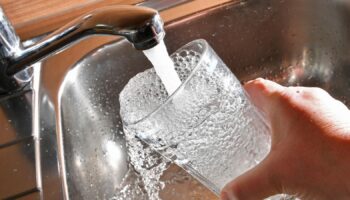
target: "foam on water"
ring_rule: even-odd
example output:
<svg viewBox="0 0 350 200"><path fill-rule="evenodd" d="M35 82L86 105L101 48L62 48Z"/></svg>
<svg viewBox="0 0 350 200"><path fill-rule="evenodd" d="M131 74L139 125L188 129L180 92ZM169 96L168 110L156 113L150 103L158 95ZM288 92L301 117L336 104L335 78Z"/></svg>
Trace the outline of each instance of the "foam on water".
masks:
<svg viewBox="0 0 350 200"><path fill-rule="evenodd" d="M145 117L156 109L160 106L167 100L169 96L163 83L160 77L156 72L155 68L145 70L144 72L138 74L131 79L120 94L120 113L123 118L124 123L130 123L138 121ZM184 50L181 55L177 53L172 56L173 64L176 73L180 81L180 82L185 81L190 74L192 70L198 62L200 57L197 53L193 51L189 52ZM181 102L179 102L179 106L181 106ZM187 99L188 101L192 99Z"/></svg>

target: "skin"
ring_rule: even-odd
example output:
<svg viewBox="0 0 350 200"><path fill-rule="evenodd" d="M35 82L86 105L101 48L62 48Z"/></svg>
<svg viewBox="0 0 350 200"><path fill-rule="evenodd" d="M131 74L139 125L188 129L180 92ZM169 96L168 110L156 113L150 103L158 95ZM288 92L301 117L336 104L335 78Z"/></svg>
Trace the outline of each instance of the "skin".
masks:
<svg viewBox="0 0 350 200"><path fill-rule="evenodd" d="M282 193L294 195L303 200L341 200L350 199L350 111L344 104L330 96L327 92L319 88L295 87L284 87L274 82L259 78L249 82L244 86L252 101L267 117L271 123L272 144L270 153L260 164L226 185L222 192L221 199L226 200L254 200L263 199L276 194Z"/></svg>

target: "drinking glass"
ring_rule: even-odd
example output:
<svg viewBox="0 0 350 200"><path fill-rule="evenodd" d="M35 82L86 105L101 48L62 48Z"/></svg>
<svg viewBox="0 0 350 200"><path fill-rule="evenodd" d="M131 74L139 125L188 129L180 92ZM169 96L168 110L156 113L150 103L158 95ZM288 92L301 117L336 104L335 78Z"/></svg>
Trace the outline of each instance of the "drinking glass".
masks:
<svg viewBox="0 0 350 200"><path fill-rule="evenodd" d="M268 153L270 149L270 137L268 124L257 109L253 106L239 81L204 39L198 39L187 44L176 51L171 57L175 64L175 68L182 81L181 86L169 97L153 68L139 74L130 80L120 95L121 113L125 132L132 133L157 151L162 155L175 163L187 171L215 193L219 194L221 190L227 183L259 163Z"/></svg>

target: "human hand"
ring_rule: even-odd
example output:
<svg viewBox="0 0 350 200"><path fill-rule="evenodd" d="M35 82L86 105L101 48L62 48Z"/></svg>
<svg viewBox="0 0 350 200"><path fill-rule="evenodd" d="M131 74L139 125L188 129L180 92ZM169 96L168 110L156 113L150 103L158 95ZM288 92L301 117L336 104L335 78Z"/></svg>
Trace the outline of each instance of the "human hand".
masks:
<svg viewBox="0 0 350 200"><path fill-rule="evenodd" d="M283 193L293 195L303 200L350 199L350 111L344 104L330 96L327 92L318 88L296 87L284 87L273 82L259 78L249 82L244 86L254 104L265 114L271 123L272 135L272 141L271 150L267 157L258 165L226 185L222 192L222 200L253 200L266 198L275 194Z"/></svg>

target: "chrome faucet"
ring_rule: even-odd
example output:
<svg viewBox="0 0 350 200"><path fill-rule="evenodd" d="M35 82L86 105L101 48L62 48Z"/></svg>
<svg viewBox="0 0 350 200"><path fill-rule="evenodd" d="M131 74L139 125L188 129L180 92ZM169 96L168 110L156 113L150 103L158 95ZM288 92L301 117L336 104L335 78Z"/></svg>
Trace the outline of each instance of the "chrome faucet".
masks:
<svg viewBox="0 0 350 200"><path fill-rule="evenodd" d="M156 10L149 8L133 6L111 6L98 9L86 15L72 21L35 44L27 48L23 48L19 38L15 33L14 29L0 7L0 96L14 92L24 86L13 76L18 72L22 71L32 64L45 58L56 52L64 49L75 42L88 36L95 35L116 35L125 37L138 50L143 50L151 48L158 44L163 38L165 34L163 27L163 22Z"/></svg>

